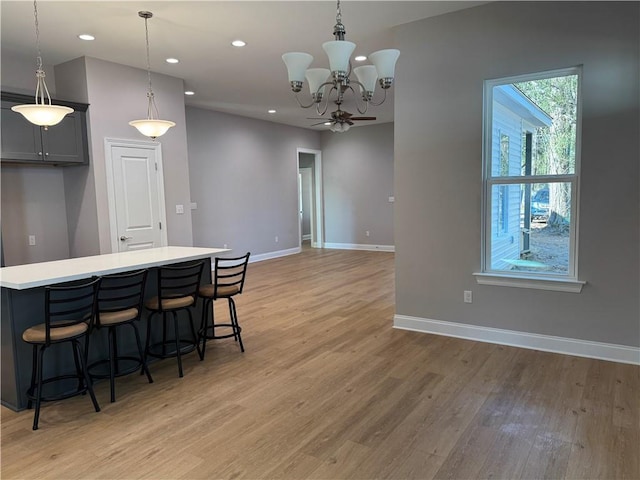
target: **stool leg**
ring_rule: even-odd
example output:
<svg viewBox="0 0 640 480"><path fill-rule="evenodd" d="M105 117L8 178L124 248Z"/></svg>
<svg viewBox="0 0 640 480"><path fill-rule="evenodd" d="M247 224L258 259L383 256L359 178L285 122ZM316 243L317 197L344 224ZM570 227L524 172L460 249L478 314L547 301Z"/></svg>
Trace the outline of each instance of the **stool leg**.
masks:
<svg viewBox="0 0 640 480"><path fill-rule="evenodd" d="M202 358L204 358L206 346L206 342L208 338L208 325L209 312L211 312L212 318L212 323L213 325L213 318L214 314L212 309L213 303L213 299L206 299L203 307L202 330L201 328L202 341L203 339L201 354L202 352ZM212 325L212 334L213 336L213 327Z"/></svg>
<svg viewBox="0 0 640 480"><path fill-rule="evenodd" d="M230 319L231 323L233 327L232 328L234 339L237 343L238 339L237 330L235 326L234 318L233 299L230 297L228 297L228 303Z"/></svg>
<svg viewBox="0 0 640 480"><path fill-rule="evenodd" d="M180 337L179 336L179 331L177 317L177 313L174 311L172 311L175 334L175 339L176 353L178 365L179 373L179 377L183 377L183 372L181 354L179 342Z"/></svg>
<svg viewBox="0 0 640 480"><path fill-rule="evenodd" d="M142 348L139 332L137 326L133 322L129 324L133 327L135 334L136 340L139 354L141 363L141 372L144 372L147 376L149 383L154 383L152 378L146 362Z"/></svg>
<svg viewBox="0 0 640 480"><path fill-rule="evenodd" d="M37 373L36 388L35 392L36 402L34 415L33 430L37 430L39 421L41 402L42 397L43 369L43 356L46 346L42 345L38 351L37 366Z"/></svg>
<svg viewBox="0 0 640 480"><path fill-rule="evenodd" d="M72 339L72 343L74 347L80 355L80 359L83 376L85 381L87 385L87 389L89 393L96 412L100 412L100 408L94 393L93 387L87 371L87 368L85 360L81 353L81 348L79 343L76 339Z"/></svg>
<svg viewBox="0 0 640 480"><path fill-rule="evenodd" d="M192 336L192 340L195 344L198 355L201 361L203 360L203 355L201 354L200 347L198 339L193 323L193 318L190 307L187 311L189 319L189 324L191 331Z"/></svg>
<svg viewBox="0 0 640 480"><path fill-rule="evenodd" d="M237 313L235 303L233 299L229 296L229 302L232 313L232 322L235 326L233 329L235 334L237 331L237 338L239 342L241 348L241 352L244 352L244 348L241 336L239 324L237 318Z"/></svg>
<svg viewBox="0 0 640 480"><path fill-rule="evenodd" d="M115 329L111 325L108 329L108 337L109 359L109 370L110 392L110 399L111 403L115 403L115 374L117 359L115 349Z"/></svg>
<svg viewBox="0 0 640 480"><path fill-rule="evenodd" d="M167 322L166 315L167 311L162 313L163 317L163 332L162 349L162 353L164 357L166 354L167 334ZM175 312L173 312L174 316L174 322L175 320Z"/></svg>
<svg viewBox="0 0 640 480"><path fill-rule="evenodd" d="M74 361L76 369L76 375L78 379L78 385L77 390L80 391L84 389L83 381L84 379L81 368L80 361L78 357L78 354L75 348L72 345L72 350L74 358Z"/></svg>
<svg viewBox="0 0 640 480"><path fill-rule="evenodd" d="M37 355L38 349L37 345L33 344L32 367L32 373L30 387L27 393L32 396L34 394L36 382L38 357ZM27 404L27 408L30 409L33 407L33 403L32 399L28 399Z"/></svg>
<svg viewBox="0 0 640 480"><path fill-rule="evenodd" d="M143 361L146 365L151 339L151 321L155 312L152 312L147 318L147 330L145 342L145 347ZM144 373L142 369L140 375Z"/></svg>

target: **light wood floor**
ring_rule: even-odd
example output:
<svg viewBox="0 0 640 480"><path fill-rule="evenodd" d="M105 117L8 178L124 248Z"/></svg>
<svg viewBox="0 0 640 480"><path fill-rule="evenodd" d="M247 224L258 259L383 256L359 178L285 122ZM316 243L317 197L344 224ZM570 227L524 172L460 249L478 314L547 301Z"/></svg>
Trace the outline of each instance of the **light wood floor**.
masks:
<svg viewBox="0 0 640 480"><path fill-rule="evenodd" d="M107 383L95 385L103 412L95 413L87 396L44 405L38 432L31 431L32 411L16 413L3 407L1 422L2 479L235 478L288 478L295 479L382 478L627 479L639 479L639 367L396 330L391 328L394 311L393 253L305 249L303 254L249 265L247 289L237 302L246 350L242 355L232 338L209 345L204 363L194 353L185 358L185 377L179 380L174 359L151 365L155 383L150 385L136 374L117 381L118 402L109 404ZM222 304L216 307L218 317L226 314Z"/></svg>

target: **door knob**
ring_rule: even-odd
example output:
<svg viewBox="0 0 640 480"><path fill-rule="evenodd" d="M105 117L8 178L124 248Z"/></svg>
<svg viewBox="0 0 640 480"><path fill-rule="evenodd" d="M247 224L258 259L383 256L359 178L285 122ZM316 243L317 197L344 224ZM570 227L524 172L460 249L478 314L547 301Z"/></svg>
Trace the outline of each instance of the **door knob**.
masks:
<svg viewBox="0 0 640 480"><path fill-rule="evenodd" d="M124 235L120 237L120 241L125 241L130 239L133 237L124 236Z"/></svg>

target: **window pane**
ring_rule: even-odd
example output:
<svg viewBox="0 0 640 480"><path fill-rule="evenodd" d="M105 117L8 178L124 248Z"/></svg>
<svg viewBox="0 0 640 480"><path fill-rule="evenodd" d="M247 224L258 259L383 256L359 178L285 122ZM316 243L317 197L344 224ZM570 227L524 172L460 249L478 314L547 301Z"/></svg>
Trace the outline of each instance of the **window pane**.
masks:
<svg viewBox="0 0 640 480"><path fill-rule="evenodd" d="M492 186L491 195L491 236L489 258L490 269L494 271L543 273L552 274L569 274L570 236L571 217L570 219L571 184L567 182L540 184L497 184Z"/></svg>
<svg viewBox="0 0 640 480"><path fill-rule="evenodd" d="M495 86L493 87L491 177L506 176L574 174L575 170L578 75L569 75Z"/></svg>

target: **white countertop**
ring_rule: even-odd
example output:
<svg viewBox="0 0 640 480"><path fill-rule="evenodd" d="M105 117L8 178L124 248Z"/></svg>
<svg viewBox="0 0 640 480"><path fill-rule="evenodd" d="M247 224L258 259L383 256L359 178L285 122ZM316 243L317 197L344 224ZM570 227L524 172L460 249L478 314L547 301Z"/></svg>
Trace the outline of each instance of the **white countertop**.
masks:
<svg viewBox="0 0 640 480"><path fill-rule="evenodd" d="M129 271L210 257L230 251L229 249L217 248L185 247L169 246L164 247L84 257L14 266L0 268L0 287L20 290L87 278L96 275L104 275Z"/></svg>

